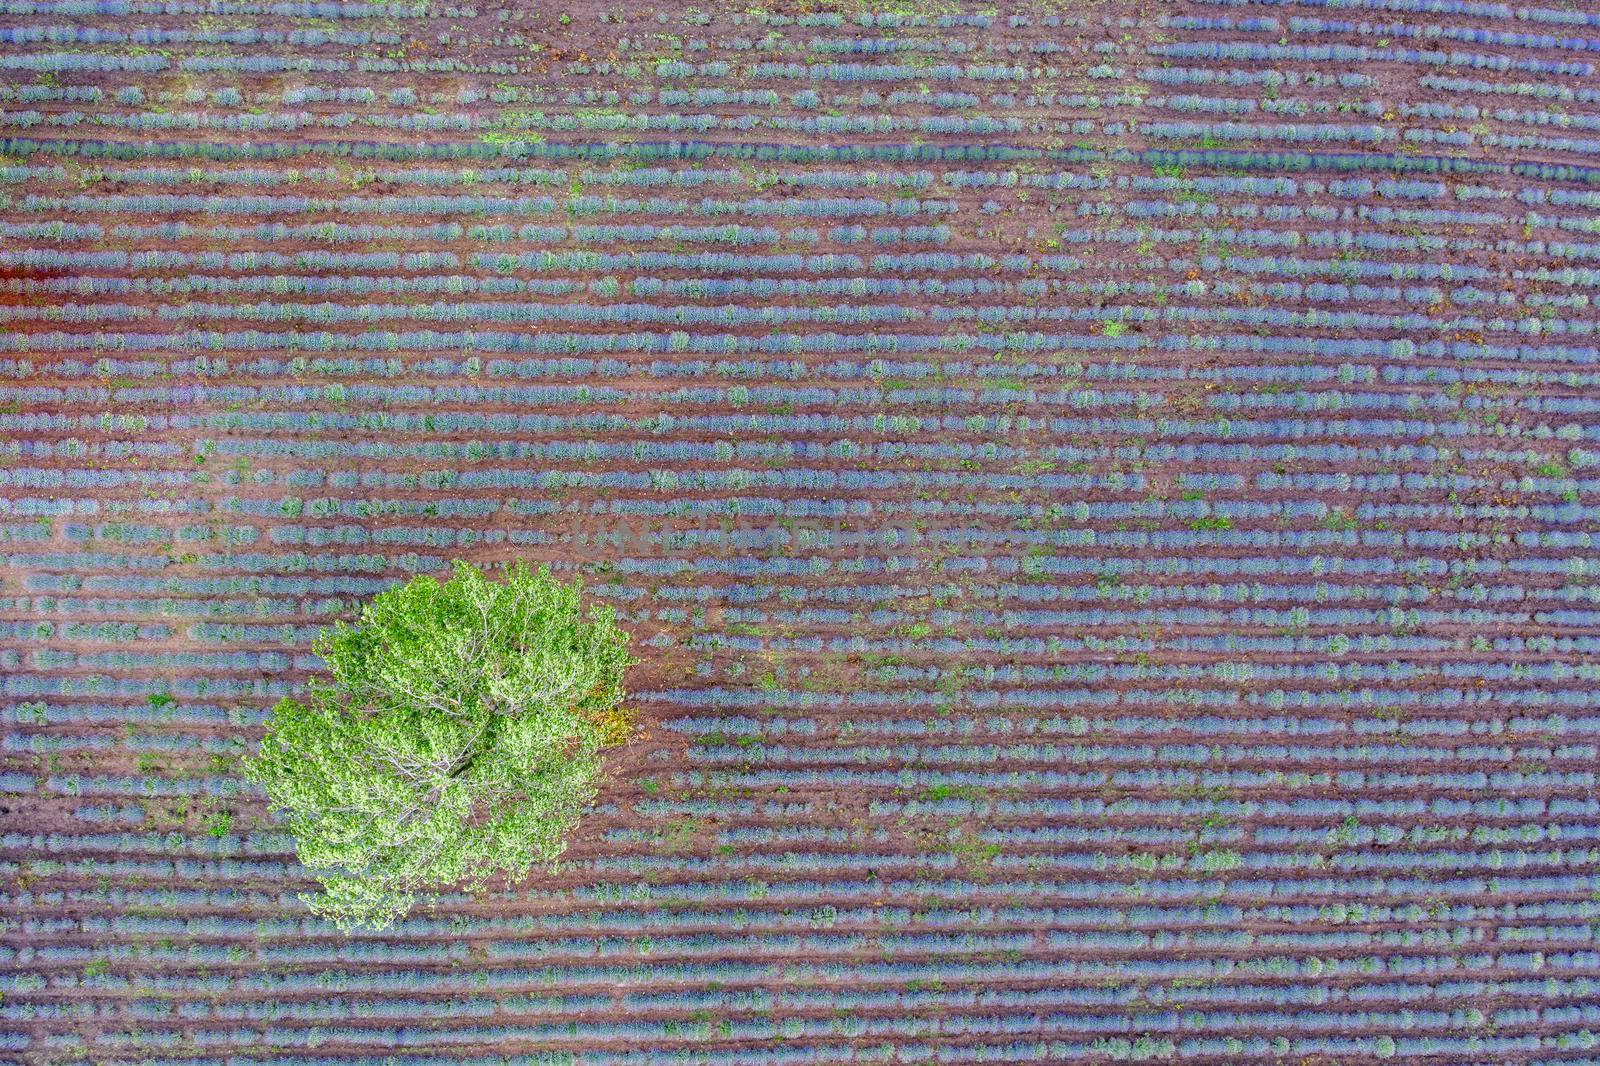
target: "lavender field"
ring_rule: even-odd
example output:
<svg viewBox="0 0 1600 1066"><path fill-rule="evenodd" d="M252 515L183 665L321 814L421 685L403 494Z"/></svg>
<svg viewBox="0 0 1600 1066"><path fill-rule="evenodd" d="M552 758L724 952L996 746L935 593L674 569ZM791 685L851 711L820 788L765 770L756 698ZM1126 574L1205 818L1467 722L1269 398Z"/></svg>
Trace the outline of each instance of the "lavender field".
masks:
<svg viewBox="0 0 1600 1066"><path fill-rule="evenodd" d="M631 5L171 0L0 0L0 1061L58 1066L950 1063L1600 1064L1600 343L1600 7L1423 0ZM237 771L277 699L306 691L312 635L377 592L454 560L543 562L616 608L641 663L628 675L639 735L607 755L608 781L555 872L421 909L384 932L347 936L306 910L294 843Z"/></svg>

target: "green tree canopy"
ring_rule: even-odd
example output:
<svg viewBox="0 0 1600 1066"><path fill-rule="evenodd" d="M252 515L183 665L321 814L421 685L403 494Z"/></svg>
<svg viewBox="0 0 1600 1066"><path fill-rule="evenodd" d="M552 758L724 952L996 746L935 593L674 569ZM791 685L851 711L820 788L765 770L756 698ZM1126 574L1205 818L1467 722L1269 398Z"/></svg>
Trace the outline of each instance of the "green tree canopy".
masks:
<svg viewBox="0 0 1600 1066"><path fill-rule="evenodd" d="M460 885L475 893L498 871L522 878L537 863L550 863L565 849L565 837L597 792L600 748L627 736L623 680L629 635L616 625L611 607L591 604L586 621L580 614L581 579L567 586L517 560L498 582L459 559L444 582L424 574L367 602L356 625L338 622L312 643L332 678L311 680L305 703L286 697L274 707L257 757L245 759L246 776L263 786L271 806L284 811L301 861L321 882L323 893L303 897L313 910L348 931L360 925L380 929L408 911L420 892Z"/></svg>

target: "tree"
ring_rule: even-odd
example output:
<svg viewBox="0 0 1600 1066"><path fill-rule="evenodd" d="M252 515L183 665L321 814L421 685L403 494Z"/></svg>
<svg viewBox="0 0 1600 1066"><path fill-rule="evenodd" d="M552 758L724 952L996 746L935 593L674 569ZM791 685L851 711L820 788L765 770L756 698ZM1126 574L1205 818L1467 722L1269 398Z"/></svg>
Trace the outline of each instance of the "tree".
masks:
<svg viewBox="0 0 1600 1066"><path fill-rule="evenodd" d="M497 871L523 878L535 863L552 863L565 847L565 837L598 789L599 749L627 737L629 720L622 706L629 634L617 627L611 607L591 604L586 622L580 616L581 578L566 586L518 559L498 583L459 559L447 581L424 575L381 593L365 605L355 626L340 621L312 642L333 680L312 679L305 702L285 697L273 709L257 756L245 760L245 774L264 788L270 805L285 812L300 860L322 884L322 894L301 897L346 932L361 925L381 929L409 910L419 892L459 884L476 893Z"/></svg>

